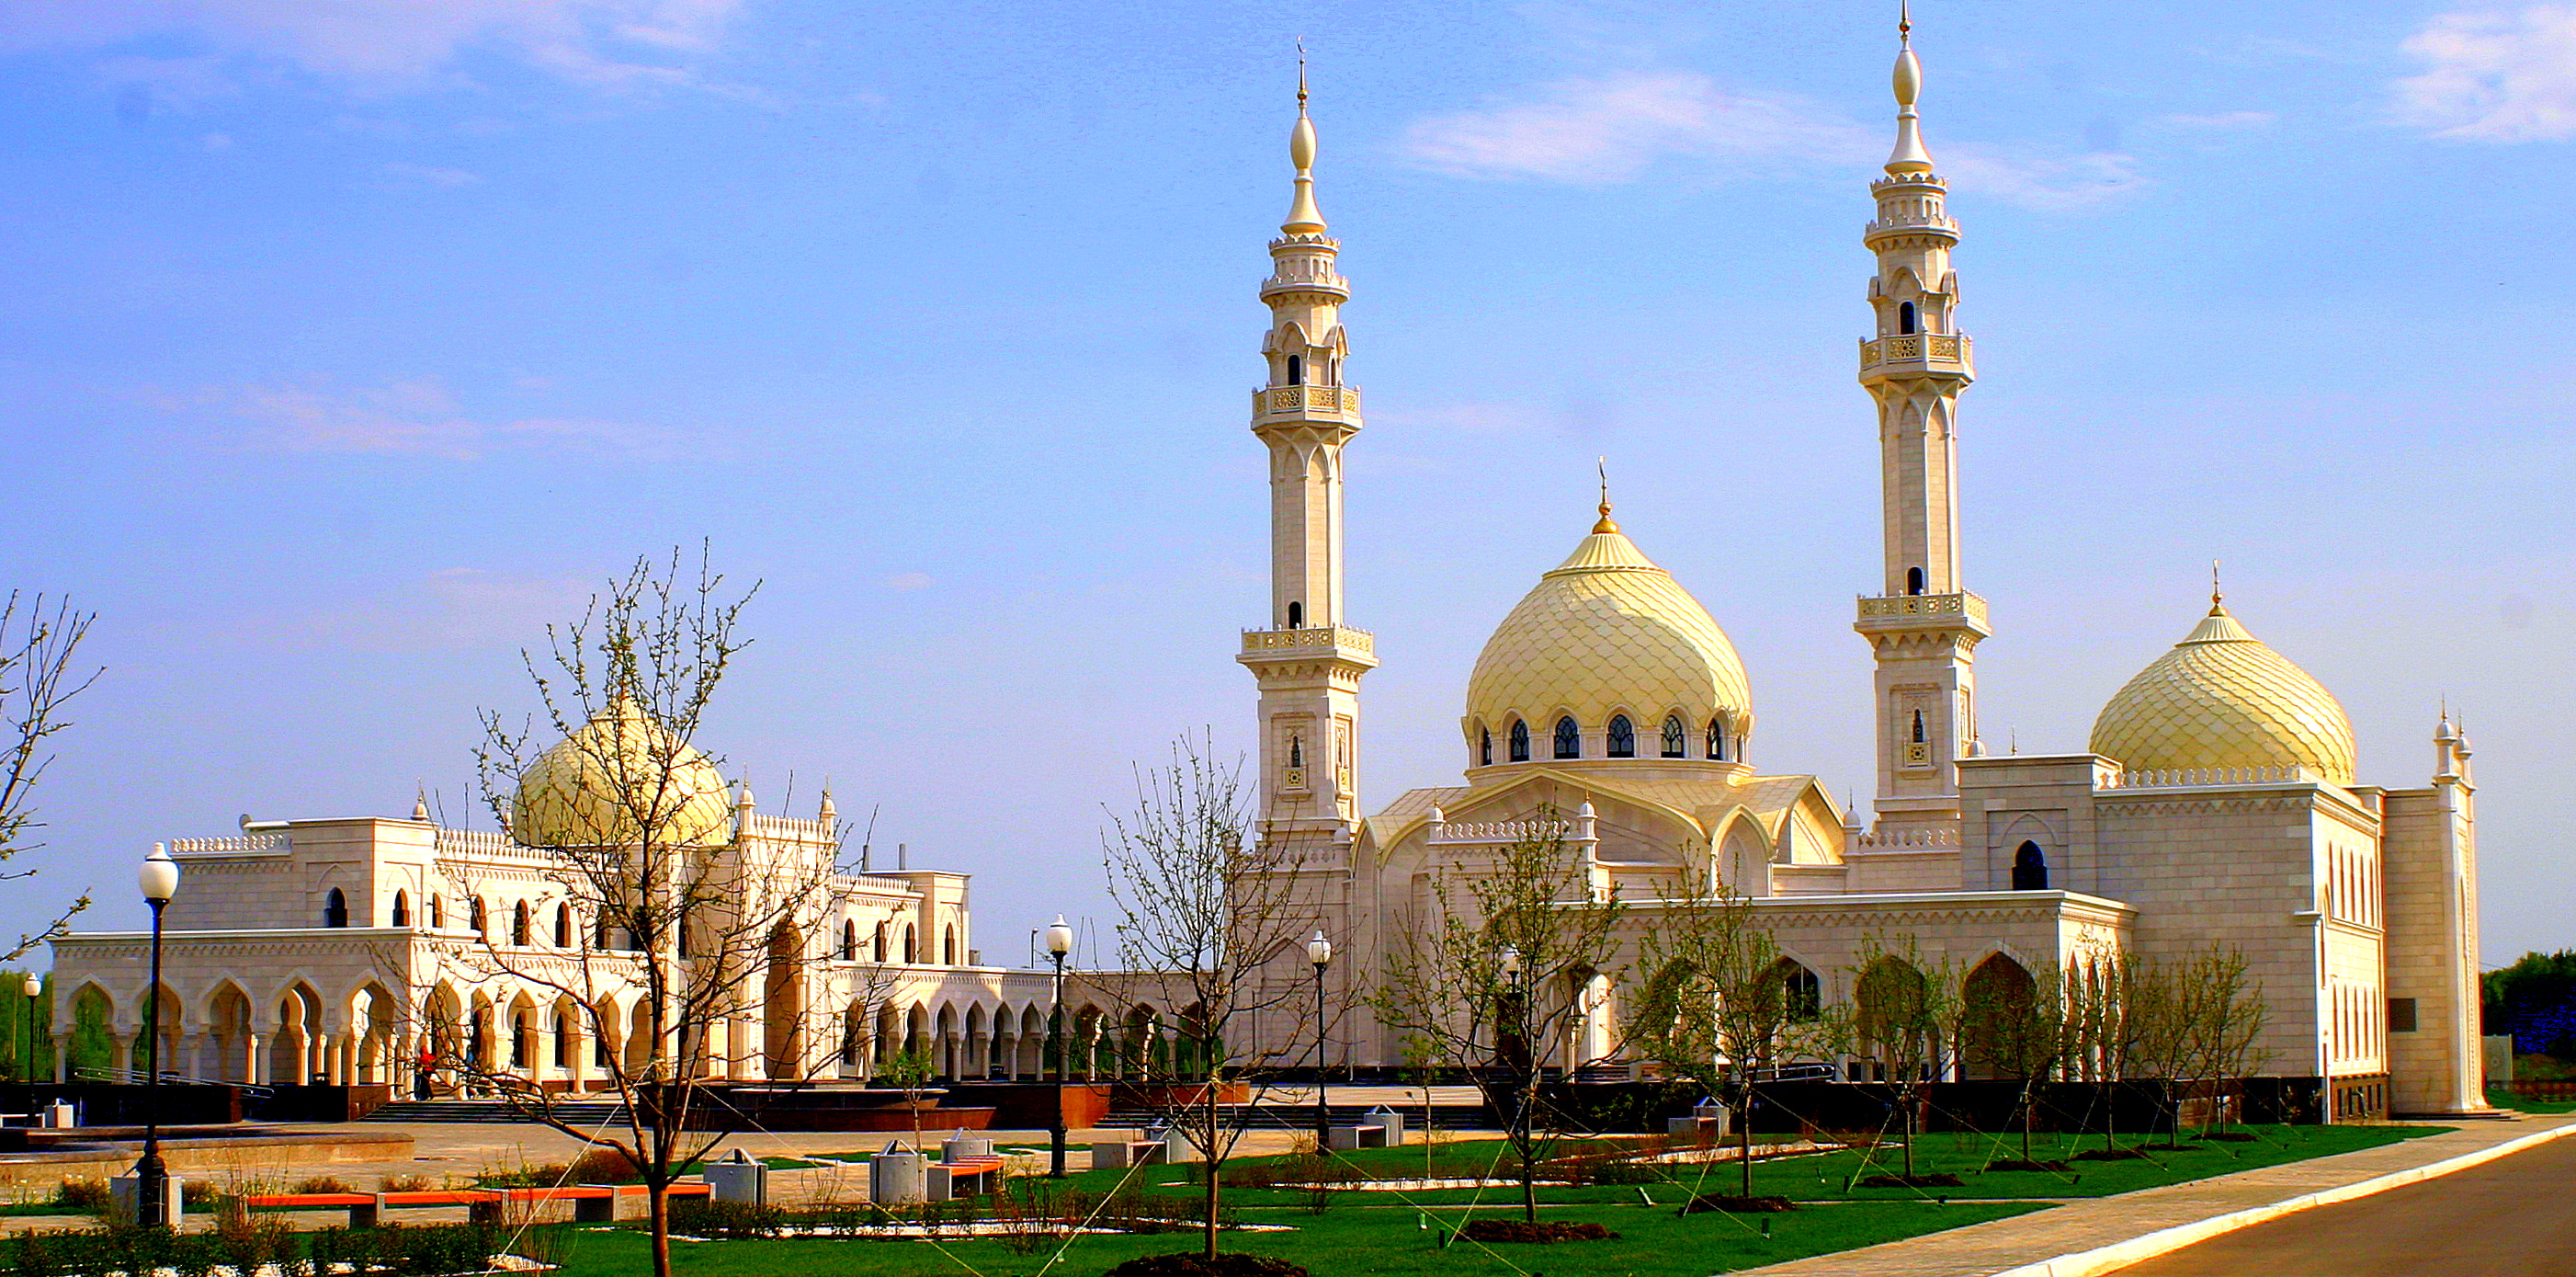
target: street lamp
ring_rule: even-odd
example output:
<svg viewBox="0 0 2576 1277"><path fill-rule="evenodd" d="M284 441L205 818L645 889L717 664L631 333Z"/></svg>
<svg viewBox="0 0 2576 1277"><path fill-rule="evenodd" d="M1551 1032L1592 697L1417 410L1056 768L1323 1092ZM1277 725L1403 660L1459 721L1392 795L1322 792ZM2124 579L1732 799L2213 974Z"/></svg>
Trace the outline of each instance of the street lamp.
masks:
<svg viewBox="0 0 2576 1277"><path fill-rule="evenodd" d="M177 888L181 871L158 842L138 872L138 888L152 911L151 981L148 987L145 1020L148 1060L146 1108L147 1130L143 1153L135 1168L138 1224L147 1227L167 1227L167 1174L158 1143L158 1087L160 1078L158 1010L162 995L162 938L164 909Z"/></svg>
<svg viewBox="0 0 2576 1277"><path fill-rule="evenodd" d="M1051 1111L1051 1177L1062 1178L1067 1174L1067 1131L1064 1113L1065 1095L1069 1064L1063 1043L1062 1000L1065 963L1074 941L1073 930L1060 913L1044 933L1053 968L1053 996L1049 1027L1050 1046L1056 1062L1057 1074L1054 1102Z"/></svg>
<svg viewBox="0 0 2576 1277"><path fill-rule="evenodd" d="M1532 1056L1528 1039L1528 1000L1521 989L1522 956L1516 947L1505 946L1498 955L1498 966L1508 985L1513 1019L1513 1048L1524 1057ZM1514 1060L1515 1101L1510 1135L1520 1136L1528 1119L1532 1100L1529 1069L1534 1067L1535 1061L1532 1057L1526 1065Z"/></svg>
<svg viewBox="0 0 2576 1277"><path fill-rule="evenodd" d="M1331 1133L1325 1089L1327 1061L1324 976L1333 954L1331 942L1319 928L1306 944L1306 951L1314 972L1316 1000L1317 1053L1316 1060L1316 1108L1315 1113L1317 1150L1319 1154L1329 1150Z"/></svg>
<svg viewBox="0 0 2576 1277"><path fill-rule="evenodd" d="M21 989L26 1001L28 1030L23 1058L25 1077L31 1085L37 1082L36 1071L38 1020L38 1002L43 990L43 982L39 976L31 972L24 977Z"/></svg>

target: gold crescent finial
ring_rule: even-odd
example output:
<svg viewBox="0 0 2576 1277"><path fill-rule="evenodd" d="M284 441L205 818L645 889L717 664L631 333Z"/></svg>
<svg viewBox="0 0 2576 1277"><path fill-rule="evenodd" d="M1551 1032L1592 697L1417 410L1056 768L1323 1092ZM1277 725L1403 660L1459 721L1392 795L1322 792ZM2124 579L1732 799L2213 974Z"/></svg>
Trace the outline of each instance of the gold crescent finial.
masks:
<svg viewBox="0 0 2576 1277"><path fill-rule="evenodd" d="M1606 472L1606 457L1599 457L1596 462L1600 483L1600 502L1598 509L1600 517L1593 529L1594 534L1617 533L1619 528L1611 518L1612 505L1608 494Z"/></svg>
<svg viewBox="0 0 2576 1277"><path fill-rule="evenodd" d="M2212 581L2212 590L2211 595L2213 614L2223 607L2223 594L2220 583L2220 560L2213 558L2211 575Z"/></svg>
<svg viewBox="0 0 2576 1277"><path fill-rule="evenodd" d="M1901 45L1910 47L1910 0L1900 0L1900 21L1899 28Z"/></svg>
<svg viewBox="0 0 2576 1277"><path fill-rule="evenodd" d="M1299 74L1297 98L1301 117L1306 115L1308 96L1306 65L1306 51L1304 47L1302 34L1296 38Z"/></svg>

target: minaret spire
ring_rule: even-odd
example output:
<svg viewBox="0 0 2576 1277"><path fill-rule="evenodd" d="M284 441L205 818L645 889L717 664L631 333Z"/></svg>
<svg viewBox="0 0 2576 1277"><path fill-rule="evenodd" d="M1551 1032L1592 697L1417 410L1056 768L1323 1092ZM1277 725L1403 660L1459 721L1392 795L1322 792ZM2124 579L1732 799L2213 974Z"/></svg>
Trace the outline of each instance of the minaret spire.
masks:
<svg viewBox="0 0 2576 1277"><path fill-rule="evenodd" d="M1313 199L1312 169L1317 151L1302 42L1299 47L1298 112L1289 141L1296 195L1280 236L1268 245L1275 269L1259 293L1273 314L1262 348L1269 369L1265 385L1254 392L1252 430L1270 450L1273 612L1267 627L1246 632L1239 658L1260 682L1262 793L1267 837L1297 837L1314 847L1347 846L1357 828L1359 678L1376 664L1370 635L1343 625L1343 447L1361 428L1358 391L1342 382L1348 346L1338 314L1350 290L1336 268L1338 250Z"/></svg>
<svg viewBox="0 0 2576 1277"><path fill-rule="evenodd" d="M1973 378L1970 341L1956 328L1957 278L1949 256L1960 238L1957 223L1945 214L1946 187L1922 142L1918 109L1923 70L1911 43L1910 6L1902 0L1892 86L1898 109L1896 141L1882 176L1871 184L1878 214L1863 234L1878 263L1868 291L1876 334L1860 342L1860 381L1876 402L1882 454L1884 593L1860 599L1856 630L1871 642L1875 654L1879 779L1878 815L1881 832L1931 832L1956 827L1960 815L1955 763L1978 752L1974 697L1973 650L1988 633L1985 602L1961 584L1956 501L1955 415L1960 394Z"/></svg>

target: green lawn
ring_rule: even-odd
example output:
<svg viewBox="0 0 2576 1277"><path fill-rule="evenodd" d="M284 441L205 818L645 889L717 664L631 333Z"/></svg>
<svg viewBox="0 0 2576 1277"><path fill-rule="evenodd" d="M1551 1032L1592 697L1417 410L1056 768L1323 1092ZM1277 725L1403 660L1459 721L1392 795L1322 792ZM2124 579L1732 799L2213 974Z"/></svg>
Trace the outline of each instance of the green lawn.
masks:
<svg viewBox="0 0 2576 1277"><path fill-rule="evenodd" d="M1884 1242L2043 1208L2026 1204L1950 1205L1916 1202L1856 1202L1819 1206L1770 1217L1772 1236L1764 1238L1758 1223L1713 1213L1680 1218L1669 1208L1601 1205L1546 1210L1544 1218L1600 1222L1622 1236L1613 1241L1485 1248L1463 1241L1443 1250L1438 1230L1422 1228L1421 1212L1405 1208L1339 1204L1323 1216L1299 1215L1259 1221L1291 1223L1296 1232L1230 1234L1225 1248L1285 1257L1324 1277L1358 1273L1378 1277L1514 1277L1529 1270L1595 1272L1623 1277L1694 1277ZM1015 1254L1000 1241L931 1243L822 1240L673 1243L675 1271L704 1277L857 1274L896 1277L1034 1277L1054 1252ZM627 1277L644 1269L646 1241L638 1232L569 1233L562 1277ZM1196 1248L1194 1235L1080 1237L1050 1275L1094 1277L1130 1257Z"/></svg>
<svg viewBox="0 0 2576 1277"><path fill-rule="evenodd" d="M2486 1102L2496 1107L2537 1114L2563 1114L2576 1111L2576 1101L2557 1101L2541 1100L2524 1097L2504 1088L2491 1087L2486 1090Z"/></svg>

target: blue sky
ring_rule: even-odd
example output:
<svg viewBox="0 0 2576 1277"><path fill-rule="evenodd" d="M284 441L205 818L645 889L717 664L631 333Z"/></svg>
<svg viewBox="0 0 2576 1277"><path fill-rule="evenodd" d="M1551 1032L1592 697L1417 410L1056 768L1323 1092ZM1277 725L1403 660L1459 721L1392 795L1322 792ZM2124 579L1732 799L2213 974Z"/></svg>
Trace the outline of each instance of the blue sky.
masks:
<svg viewBox="0 0 2576 1277"><path fill-rule="evenodd" d="M0 582L98 609L91 655L106 667L43 790L44 876L0 896L0 926L29 926L56 896L97 884L102 925L133 922L129 868L150 842L270 818L406 812L419 784L466 816L476 709L528 710L516 653L635 555L711 538L720 565L766 584L710 739L771 805L809 805L825 778L880 842L976 875L980 945L1007 962L1054 910L1098 916L1101 808L1180 730L1247 744L1253 688L1230 654L1266 608L1263 459L1243 417L1265 313L1253 294L1287 198L1294 37L1312 49L1321 197L1357 292L1345 315L1371 416L1349 455L1350 610L1385 662L1367 684L1363 785L1375 801L1456 776L1458 698L1484 635L1589 526L1593 457L1608 456L1626 530L1705 601L1742 650L1756 687L1755 762L1866 794L1868 665L1848 600L1878 580L1872 410L1851 377L1870 259L1857 240L1889 131L1892 16L1879 5L847 5L800 0L21 0L0 25L0 422L19 499L0 507ZM2576 4L1966 5L1929 0L1916 11L1927 135L1967 234L1957 260L1981 375L1962 412L1967 582L1990 600L1998 634L1980 651L1982 726L1996 748L2079 750L2100 702L2197 619L2216 557L2239 619L2334 689L2354 717L2366 781L2421 785L2439 698L2461 708L2478 747L2486 956L2574 944L2565 845L2574 478L2554 277L2576 110Z"/></svg>

